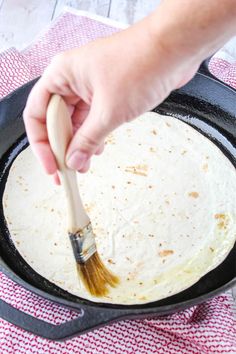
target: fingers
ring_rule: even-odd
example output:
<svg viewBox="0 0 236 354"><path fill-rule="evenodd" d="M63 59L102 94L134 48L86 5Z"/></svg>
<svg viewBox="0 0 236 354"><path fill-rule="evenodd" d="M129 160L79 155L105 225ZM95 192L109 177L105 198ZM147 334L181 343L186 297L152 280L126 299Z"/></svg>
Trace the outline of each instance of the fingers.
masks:
<svg viewBox="0 0 236 354"><path fill-rule="evenodd" d="M50 98L53 93L61 94L68 105L70 105L69 109L72 113L75 107L81 99L73 92L69 85L69 82L60 73L62 65L61 61L65 59L60 57L54 61L54 64L49 66L40 80L34 86L28 98L24 113L24 121L27 134L32 150L44 168L47 174L55 174L57 170L57 165L49 144L46 125L46 116L47 108Z"/></svg>
<svg viewBox="0 0 236 354"><path fill-rule="evenodd" d="M101 120L99 116L99 110L95 108L97 106L93 103L91 107L90 111L88 115L80 127L75 134L70 144L67 152L66 161L69 168L78 170L79 172L83 172L87 169L87 165L90 158L93 154L100 154L103 150L103 144L105 137L110 131L109 126L105 126L101 124Z"/></svg>
<svg viewBox="0 0 236 354"><path fill-rule="evenodd" d="M71 67L77 68L77 59L74 61L76 65L72 66L69 59L71 56L66 55L57 57L48 67L40 80L39 80L30 93L24 113L24 119L27 135L33 151L45 169L46 173L54 175L54 182L59 183L57 173L57 165L48 140L46 121L46 116L47 108L51 95L55 93L61 95L68 105L74 129L73 131L74 135L68 149L66 159L68 167L83 172L87 171L90 163L90 159L93 154L99 155L104 149L104 140L107 134L112 130L108 118L104 124L104 112L101 112L101 108L106 111L104 103L102 106L103 100L98 100L91 87L86 81L86 76L82 75L82 78L75 77L75 71L72 72Z"/></svg>
<svg viewBox="0 0 236 354"><path fill-rule="evenodd" d="M49 144L46 125L46 113L48 104L51 94L51 92L45 88L44 82L39 81L32 90L27 103L24 113L24 120L28 137L33 151L43 166L47 174L52 174L55 184L61 184L57 173L57 164ZM90 157L94 154L98 155L102 153L104 146L103 141L106 134L101 132L101 124L94 122L95 110L91 108L90 113L89 112L90 107L83 101L79 98L77 98L75 107L71 106L68 108L72 114L72 118L75 134L70 145L68 153L70 153L70 162L68 166L81 172L87 172L90 165ZM70 98L64 100L71 102Z"/></svg>
<svg viewBox="0 0 236 354"><path fill-rule="evenodd" d="M81 173L85 173L89 170L90 166L90 160L91 159L87 160L83 167L81 168L79 172Z"/></svg>
<svg viewBox="0 0 236 354"><path fill-rule="evenodd" d="M71 117L73 125L73 129L74 133L78 130L83 123L84 121L87 117L89 112L90 106L86 104L83 100L80 100L74 107L73 113L72 113Z"/></svg>
<svg viewBox="0 0 236 354"><path fill-rule="evenodd" d="M46 123L46 111L49 100L51 94L43 87L41 82L38 82L34 87L30 94L28 101L24 111L24 121L28 138L31 145L33 151L48 174L53 174L56 172L57 168L56 162L51 150L48 140L47 134Z"/></svg>

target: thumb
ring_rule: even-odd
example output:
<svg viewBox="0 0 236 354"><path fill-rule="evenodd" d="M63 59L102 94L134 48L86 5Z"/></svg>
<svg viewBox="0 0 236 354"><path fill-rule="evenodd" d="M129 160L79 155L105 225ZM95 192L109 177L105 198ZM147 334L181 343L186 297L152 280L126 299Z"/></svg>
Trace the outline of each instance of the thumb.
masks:
<svg viewBox="0 0 236 354"><path fill-rule="evenodd" d="M77 131L73 137L69 145L66 156L66 163L69 168L74 170L83 171L86 166L88 166L88 163L91 156L98 151L108 133L110 132L110 129L102 124L99 118L98 110L94 109L95 105L92 104L90 111L83 123Z"/></svg>

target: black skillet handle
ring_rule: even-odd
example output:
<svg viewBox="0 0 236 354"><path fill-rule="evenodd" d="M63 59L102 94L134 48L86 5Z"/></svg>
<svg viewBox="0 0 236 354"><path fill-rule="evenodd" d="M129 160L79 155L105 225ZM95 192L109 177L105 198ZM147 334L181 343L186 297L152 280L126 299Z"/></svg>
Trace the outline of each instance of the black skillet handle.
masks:
<svg viewBox="0 0 236 354"><path fill-rule="evenodd" d="M21 311L12 306L1 299L0 300L0 317L9 322L29 332L44 338L58 341L67 339L77 335L83 334L90 330L100 327L126 316L128 311L124 310L118 311L117 308L114 312L112 309L82 308L77 318L59 325L55 325L36 318Z"/></svg>

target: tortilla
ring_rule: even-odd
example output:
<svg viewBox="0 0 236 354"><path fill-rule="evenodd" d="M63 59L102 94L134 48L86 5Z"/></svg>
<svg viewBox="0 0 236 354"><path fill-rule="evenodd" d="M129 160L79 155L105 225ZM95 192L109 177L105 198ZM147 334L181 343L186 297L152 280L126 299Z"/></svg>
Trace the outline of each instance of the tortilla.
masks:
<svg viewBox="0 0 236 354"><path fill-rule="evenodd" d="M141 304L158 300L177 293L189 287L222 262L233 247L236 237L236 172L234 167L217 146L190 126L174 118L162 116L155 113L147 113L138 119L119 128L108 137L104 153L98 157L94 157L89 172L85 174L78 174L78 182L84 204L91 219L96 236L98 251L107 267L120 278L120 285L110 289L108 296L101 298L91 296L78 278L66 227L67 213L64 193L61 187L53 185L51 179L45 175L29 148L23 151L16 159L11 167L4 194L4 212L13 241L22 256L34 270L63 289L80 297L94 301L118 304Z"/></svg>

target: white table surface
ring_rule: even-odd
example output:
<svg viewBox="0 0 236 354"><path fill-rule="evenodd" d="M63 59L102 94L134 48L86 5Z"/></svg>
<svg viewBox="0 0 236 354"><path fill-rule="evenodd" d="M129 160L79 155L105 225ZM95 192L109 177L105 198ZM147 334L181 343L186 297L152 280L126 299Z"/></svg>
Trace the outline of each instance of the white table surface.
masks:
<svg viewBox="0 0 236 354"><path fill-rule="evenodd" d="M17 49L21 49L28 45L43 28L50 23L50 21L60 14L64 6L70 6L80 10L88 11L100 15L128 24L131 24L146 16L157 7L161 0L40 0L0 0L0 52L10 47L16 47ZM236 303L236 287L232 291Z"/></svg>

